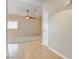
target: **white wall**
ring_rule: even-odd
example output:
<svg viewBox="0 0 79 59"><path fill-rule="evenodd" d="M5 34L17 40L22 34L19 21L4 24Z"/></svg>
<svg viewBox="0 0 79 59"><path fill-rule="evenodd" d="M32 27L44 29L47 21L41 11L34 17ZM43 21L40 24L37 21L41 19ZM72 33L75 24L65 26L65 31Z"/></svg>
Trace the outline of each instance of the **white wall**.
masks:
<svg viewBox="0 0 79 59"><path fill-rule="evenodd" d="M72 11L71 13L72 6L71 5L66 7L65 4L65 0L60 0L62 1L58 0L44 0L43 3L43 11L47 11L48 9L49 13L49 28L50 26L49 31L50 29L49 36L50 36L49 39L49 45L50 47L58 52L64 56L65 56L70 59L72 58L72 24L71 26L72 22L71 24L72 20L71 17L72 19L72 13L71 15ZM45 14L45 12L42 13Z"/></svg>
<svg viewBox="0 0 79 59"><path fill-rule="evenodd" d="M10 16L12 15L8 16L8 21L17 21L18 23L18 29L13 30L9 29L8 30L8 35L9 37L14 36L27 35L41 34L41 19L34 19L36 20L32 19L28 21L24 18L26 17L20 16Z"/></svg>
<svg viewBox="0 0 79 59"><path fill-rule="evenodd" d="M50 28L51 26L50 30L51 34L50 32L50 46L57 51L63 55L71 59L72 53L72 39L71 41L72 37L72 21L71 23L72 19L71 20L72 16L71 18L72 13L71 15L71 9L67 10L66 10L58 13L50 18L51 19L50 22Z"/></svg>

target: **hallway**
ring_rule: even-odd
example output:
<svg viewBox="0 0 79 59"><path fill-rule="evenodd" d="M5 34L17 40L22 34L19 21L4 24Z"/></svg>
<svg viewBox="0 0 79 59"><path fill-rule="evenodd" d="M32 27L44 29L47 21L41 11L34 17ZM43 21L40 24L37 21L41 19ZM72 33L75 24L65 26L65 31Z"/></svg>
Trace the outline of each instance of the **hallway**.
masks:
<svg viewBox="0 0 79 59"><path fill-rule="evenodd" d="M8 48L9 46L9 55L10 53L9 59L62 59L62 58L58 56L54 53L53 53L49 50L48 49L48 48L42 45L40 40L35 40L37 41L33 41L25 43L13 44L9 44Z"/></svg>
<svg viewBox="0 0 79 59"><path fill-rule="evenodd" d="M7 57L9 59L72 59L72 5L71 0L65 1L67 0L60 0L62 1L56 0L8 0L8 12L7 19L8 17L7 24L7 39L8 37L7 41L8 45L7 43L7 54L8 52Z"/></svg>

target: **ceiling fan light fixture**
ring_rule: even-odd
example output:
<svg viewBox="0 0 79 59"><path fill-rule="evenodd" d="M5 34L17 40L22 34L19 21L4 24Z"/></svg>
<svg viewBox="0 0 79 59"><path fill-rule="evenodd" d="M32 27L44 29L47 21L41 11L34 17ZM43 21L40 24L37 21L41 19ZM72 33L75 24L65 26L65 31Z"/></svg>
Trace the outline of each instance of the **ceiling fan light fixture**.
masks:
<svg viewBox="0 0 79 59"><path fill-rule="evenodd" d="M31 19L38 19L40 18L33 17L28 15L29 11L28 9L26 10L27 14L25 18L28 20ZM35 11L36 11L36 10L35 9Z"/></svg>
<svg viewBox="0 0 79 59"><path fill-rule="evenodd" d="M30 18L30 16L26 16L26 19L29 20Z"/></svg>

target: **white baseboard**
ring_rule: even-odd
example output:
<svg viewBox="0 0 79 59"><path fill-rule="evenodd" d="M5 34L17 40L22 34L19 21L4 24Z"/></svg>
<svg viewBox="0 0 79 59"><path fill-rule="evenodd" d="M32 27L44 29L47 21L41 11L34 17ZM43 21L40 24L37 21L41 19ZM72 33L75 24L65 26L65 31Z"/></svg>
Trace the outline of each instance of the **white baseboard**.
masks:
<svg viewBox="0 0 79 59"><path fill-rule="evenodd" d="M55 50L55 49L52 48L47 46L43 43L41 43L45 46L49 48L48 49L55 53L64 59L70 59L68 58Z"/></svg>
<svg viewBox="0 0 79 59"><path fill-rule="evenodd" d="M70 59L68 58L55 50L50 47L47 48L54 52L58 55L64 59Z"/></svg>
<svg viewBox="0 0 79 59"><path fill-rule="evenodd" d="M42 46L43 44L44 46L49 47L49 46L42 42Z"/></svg>

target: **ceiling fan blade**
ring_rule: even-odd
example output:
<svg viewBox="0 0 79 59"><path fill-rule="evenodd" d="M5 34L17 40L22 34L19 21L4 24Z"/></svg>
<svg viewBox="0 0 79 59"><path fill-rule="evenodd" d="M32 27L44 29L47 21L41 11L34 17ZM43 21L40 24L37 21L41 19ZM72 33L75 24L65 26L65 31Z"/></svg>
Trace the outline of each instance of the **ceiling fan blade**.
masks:
<svg viewBox="0 0 79 59"><path fill-rule="evenodd" d="M37 19L35 17L31 17L31 19Z"/></svg>
<svg viewBox="0 0 79 59"><path fill-rule="evenodd" d="M35 17L31 17L31 19L40 19L42 18Z"/></svg>

